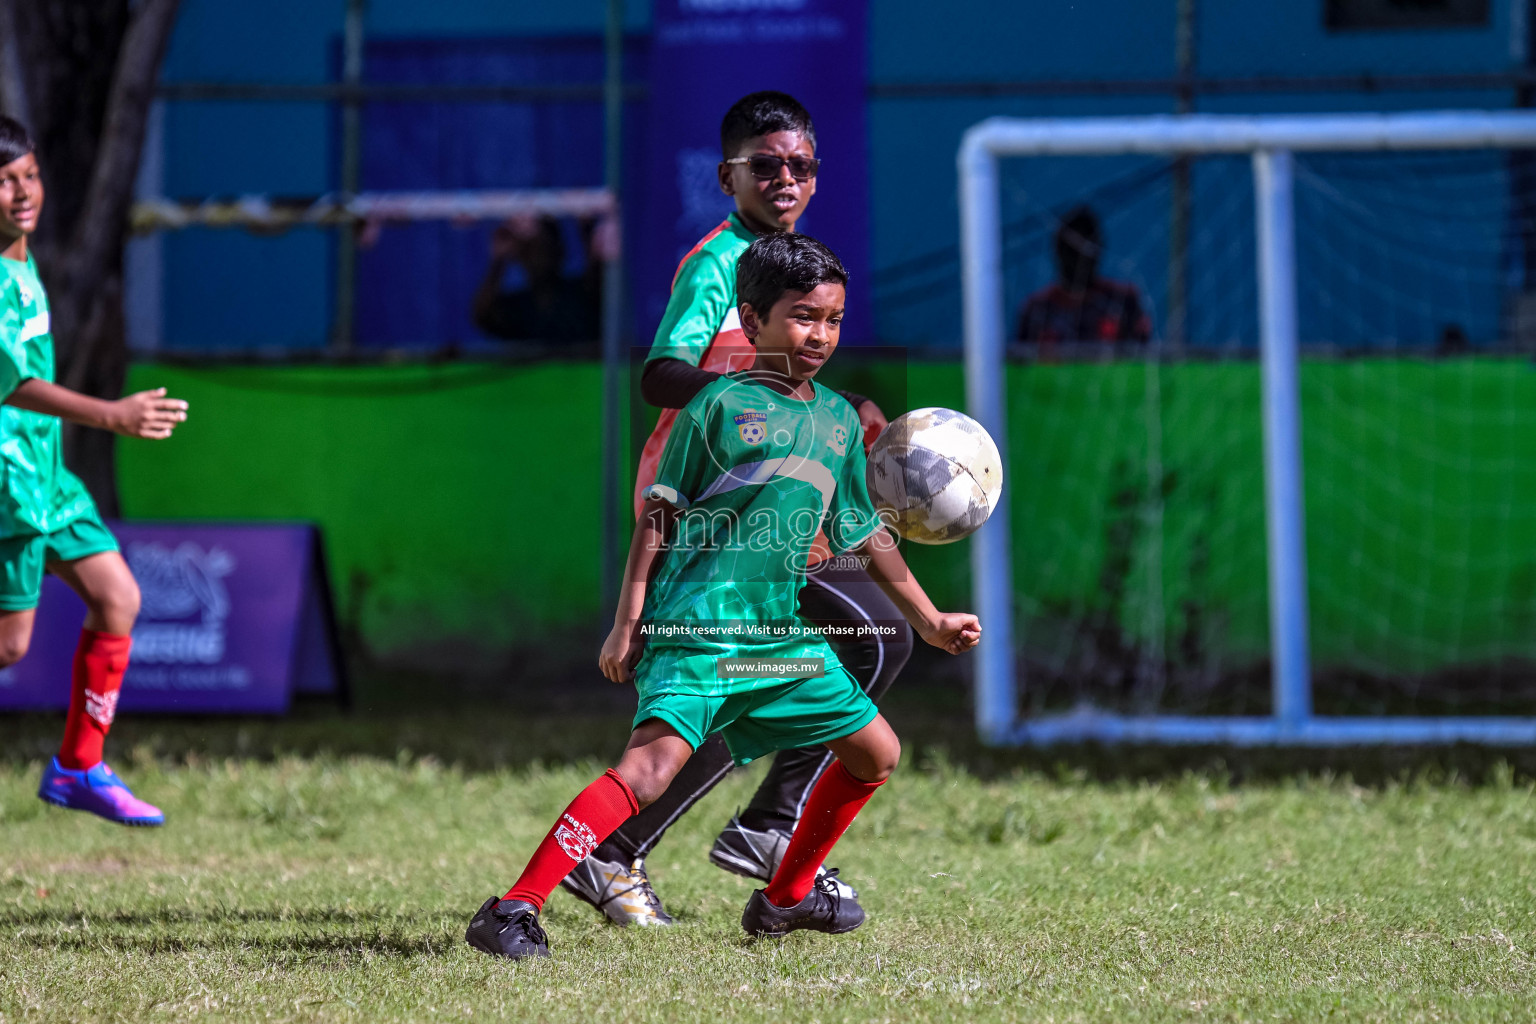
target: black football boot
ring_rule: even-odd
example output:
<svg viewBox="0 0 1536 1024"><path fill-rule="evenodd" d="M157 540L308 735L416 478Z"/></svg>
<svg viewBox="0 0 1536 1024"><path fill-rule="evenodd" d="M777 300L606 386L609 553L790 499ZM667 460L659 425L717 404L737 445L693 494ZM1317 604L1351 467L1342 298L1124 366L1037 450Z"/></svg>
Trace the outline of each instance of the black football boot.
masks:
<svg viewBox="0 0 1536 1024"><path fill-rule="evenodd" d="M472 920L465 934L466 942L472 947L495 956L516 960L531 957L549 957L550 953L546 934L538 923L538 910L526 901L490 897L481 907Z"/></svg>
<svg viewBox="0 0 1536 1024"><path fill-rule="evenodd" d="M817 880L805 898L793 908L781 908L770 902L762 890L755 890L745 907L742 918L742 926L749 935L776 937L797 930L806 929L835 934L850 932L865 923L865 914L858 902L842 895L833 871L828 873Z"/></svg>

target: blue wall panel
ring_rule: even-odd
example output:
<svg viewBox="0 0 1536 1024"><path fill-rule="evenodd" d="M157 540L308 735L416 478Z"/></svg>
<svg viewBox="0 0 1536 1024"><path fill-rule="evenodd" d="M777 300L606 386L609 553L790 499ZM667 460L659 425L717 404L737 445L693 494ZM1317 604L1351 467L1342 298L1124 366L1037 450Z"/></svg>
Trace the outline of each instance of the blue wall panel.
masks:
<svg viewBox="0 0 1536 1024"><path fill-rule="evenodd" d="M607 0L545 0L541 2L498 0L441 0L429 4L416 0L370 0L368 12L370 30L382 34L429 36L449 36L563 35L577 33L600 34L606 26ZM648 28L651 4L647 0L625 0L625 31L642 31Z"/></svg>
<svg viewBox="0 0 1536 1024"><path fill-rule="evenodd" d="M1017 80L1157 77L1172 74L1174 65L1175 0L1078 0L1050 3L1003 0L949 0L941 5L921 0L875 0L871 4L871 76L878 82L953 80Z"/></svg>
<svg viewBox="0 0 1536 1024"><path fill-rule="evenodd" d="M303 228L277 240L231 231L192 230L167 234L164 249L164 344L170 349L223 349L279 345L313 347L325 344L329 321L331 271L325 234ZM331 119L324 105L310 103L176 102L168 104L165 134L165 191L175 198L264 192L293 195L316 194L331 188ZM183 3L162 74L165 81L314 83L330 79L329 48L340 27L344 4L338 0L266 0L262 4L189 0ZM274 300L286 311L280 319L272 315Z"/></svg>
<svg viewBox="0 0 1536 1024"><path fill-rule="evenodd" d="M1064 116L1169 112L1171 96L1132 97L878 99L870 105L871 166L836 173L868 173L872 191L873 282L878 330L887 342L947 346L959 342L955 150L964 128L989 115ZM875 0L870 7L870 73L875 82L1160 78L1174 74L1175 0L1080 0L1058 4L957 0L940 8L910 0ZM1322 0L1301 3L1200 3L1198 70L1211 76L1490 73L1514 68L1524 52L1511 37L1511 0L1493 0L1486 27L1332 32L1324 26ZM329 320L330 256L323 235L237 240L212 232L187 232L167 238L165 299L168 342L177 347L325 341ZM1012 305L1050 276L1045 216L1094 189L1109 232L1108 272L1137 281L1155 312L1167 308L1167 177L1138 178L1143 161L1096 161L1013 161L1005 172L1005 205L1010 221L1008 302ZM322 105L174 104L167 115L166 187L173 195L320 191L334 185L334 119ZM371 117L367 184L380 188L392 181L572 183L601 169L589 156L600 118L573 129L567 161L548 160L560 115L474 107L422 115L427 125ZM345 1L275 0L265 3L187 0L165 68L167 80L315 82L332 78ZM1202 163L1196 174L1192 335L1226 345L1251 339L1251 226L1244 170ZM368 23L374 54L428 40L485 40L580 35L595 55L605 17L605 0L457 0L426 5L410 0L370 0ZM1465 254L1465 269L1439 278L1404 267L1377 268L1417 294L1446 294L1445 309L1463 309L1473 340L1496 328L1497 284L1507 261L1483 227L1470 227L1466 246L1431 250ZM1513 102L1508 90L1468 92L1248 94L1201 98L1199 109L1218 112L1503 107ZM445 326L483 268L483 231L437 236L440 294L397 324L402 342L426 331L446 342L471 333L463 321ZM1338 263L1351 239L1343 222L1330 224L1327 201L1307 207L1312 248L1303 252L1302 276ZM442 63L388 71L391 80L468 79L501 71ZM1321 339L1342 335L1351 316L1315 303L1303 309L1303 331ZM269 295L287 295L295 313L280 328L262 323ZM1403 202L1435 201L1432 183L1393 185ZM627 3L626 30L648 32L650 4ZM1445 226L1404 217L1406 238L1428 239ZM393 148L426 153L422 161L394 166L381 156ZM1500 170L1493 164L1477 178L1480 189L1502 195ZM1441 317L1421 302L1415 336ZM203 282L211 266L245 288ZM644 136L627 137L632 162L643 159ZM403 232L386 232L382 244L415 247ZM406 136L416 128L438 135L421 147Z"/></svg>
<svg viewBox="0 0 1536 1024"><path fill-rule="evenodd" d="M604 109L599 101L550 103L381 103L368 106L364 118L363 187L372 190L582 188L602 186L604 171ZM439 223L391 226L359 258L357 337L360 345L374 347L461 345L484 340L470 321L471 298L487 268L489 240L495 224L483 221L468 226ZM602 39L589 35L538 39L383 39L368 43L365 64L368 81L398 83L595 84L603 79ZM580 273L582 261L578 232L567 224L568 271ZM628 60L636 75L644 77L643 53L631 45Z"/></svg>
<svg viewBox="0 0 1536 1024"><path fill-rule="evenodd" d="M1497 72L1511 66L1510 0L1492 0L1488 26L1475 28L1364 30L1328 30L1323 21L1324 0L1281 3L1200 3L1199 66L1203 74L1227 76L1259 75L1414 74Z"/></svg>

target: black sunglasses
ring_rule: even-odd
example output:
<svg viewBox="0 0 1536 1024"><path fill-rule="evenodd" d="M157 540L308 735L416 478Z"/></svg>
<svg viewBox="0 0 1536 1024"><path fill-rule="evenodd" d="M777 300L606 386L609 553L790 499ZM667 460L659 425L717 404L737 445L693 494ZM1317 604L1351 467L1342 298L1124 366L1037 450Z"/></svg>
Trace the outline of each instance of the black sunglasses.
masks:
<svg viewBox="0 0 1536 1024"><path fill-rule="evenodd" d="M723 161L727 165L746 164L753 177L759 180L771 180L779 175L780 169L787 165L793 178L803 183L816 176L821 161L819 159L797 156L787 158L766 154L758 154L748 157L737 157Z"/></svg>

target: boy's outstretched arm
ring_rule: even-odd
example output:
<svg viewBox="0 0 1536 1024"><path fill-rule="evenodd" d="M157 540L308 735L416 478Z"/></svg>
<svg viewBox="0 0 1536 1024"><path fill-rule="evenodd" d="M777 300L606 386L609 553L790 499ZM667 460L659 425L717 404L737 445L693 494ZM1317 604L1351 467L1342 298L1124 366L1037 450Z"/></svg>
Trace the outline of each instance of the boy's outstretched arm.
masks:
<svg viewBox="0 0 1536 1024"><path fill-rule="evenodd" d="M881 528L855 550L856 554L867 557L869 574L895 604L912 627L925 642L953 654L963 653L978 645L981 635L981 626L978 617L970 613L942 613L937 610L909 569L887 529Z"/></svg>
<svg viewBox="0 0 1536 1024"><path fill-rule="evenodd" d="M188 402L167 398L165 388L136 393L114 401L95 398L37 378L27 378L4 400L4 404L128 436L151 439L168 439L177 424L187 419Z"/></svg>
<svg viewBox="0 0 1536 1024"><path fill-rule="evenodd" d="M649 497L645 502L634 532L625 567L613 629L600 650L599 665L605 676L617 684L629 681L645 639L637 632L650 578L661 557L678 510L667 502Z"/></svg>

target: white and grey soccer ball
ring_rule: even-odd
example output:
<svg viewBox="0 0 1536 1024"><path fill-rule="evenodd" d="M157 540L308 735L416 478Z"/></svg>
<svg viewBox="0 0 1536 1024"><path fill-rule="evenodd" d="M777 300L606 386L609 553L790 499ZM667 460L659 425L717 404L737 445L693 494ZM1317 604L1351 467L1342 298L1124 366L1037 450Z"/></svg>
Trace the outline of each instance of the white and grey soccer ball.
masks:
<svg viewBox="0 0 1536 1024"><path fill-rule="evenodd" d="M959 411L930 406L910 411L891 421L872 446L867 459L867 483L873 503L898 534L908 540L925 544L947 544L961 539L976 531L989 517L1000 496L1003 480L1001 457L993 439L979 423Z"/></svg>

